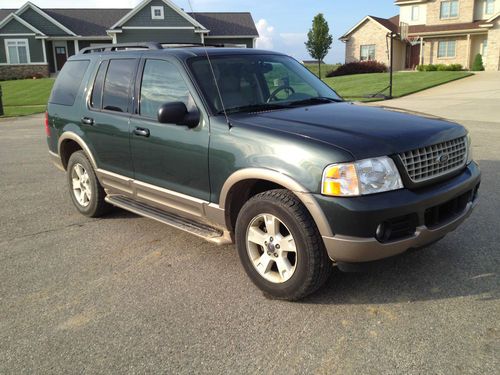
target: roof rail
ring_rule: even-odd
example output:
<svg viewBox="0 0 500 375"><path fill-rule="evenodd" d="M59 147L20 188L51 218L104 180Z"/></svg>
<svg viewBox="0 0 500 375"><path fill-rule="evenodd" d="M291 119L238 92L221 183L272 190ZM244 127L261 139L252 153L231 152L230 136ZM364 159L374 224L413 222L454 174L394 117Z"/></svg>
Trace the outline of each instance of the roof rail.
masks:
<svg viewBox="0 0 500 375"><path fill-rule="evenodd" d="M91 47L87 47L83 49L78 53L83 54L95 52L104 52L115 51L125 49L139 49L158 50L163 49L162 44L155 42L141 42L139 43L127 43L109 44Z"/></svg>

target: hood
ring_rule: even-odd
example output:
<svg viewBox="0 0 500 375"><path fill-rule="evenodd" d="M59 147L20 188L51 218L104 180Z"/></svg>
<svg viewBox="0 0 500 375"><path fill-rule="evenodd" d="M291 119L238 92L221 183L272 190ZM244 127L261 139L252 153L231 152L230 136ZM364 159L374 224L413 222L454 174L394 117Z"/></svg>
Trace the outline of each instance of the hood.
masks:
<svg viewBox="0 0 500 375"><path fill-rule="evenodd" d="M350 152L356 160L372 157L399 153L457 138L466 134L466 130L461 126L454 123L437 118L388 108L381 108L358 105L343 102L258 113L234 114L230 116L232 126L239 126L250 125L293 134L323 142Z"/></svg>

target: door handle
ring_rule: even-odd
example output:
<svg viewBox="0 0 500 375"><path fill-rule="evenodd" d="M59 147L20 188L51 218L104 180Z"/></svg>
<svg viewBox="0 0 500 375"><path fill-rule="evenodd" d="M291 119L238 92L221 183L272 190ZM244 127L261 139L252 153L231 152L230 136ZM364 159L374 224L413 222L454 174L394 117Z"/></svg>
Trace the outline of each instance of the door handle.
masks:
<svg viewBox="0 0 500 375"><path fill-rule="evenodd" d="M94 119L92 118L86 117L84 117L81 119L81 123L87 125L93 126L94 124Z"/></svg>
<svg viewBox="0 0 500 375"><path fill-rule="evenodd" d="M133 133L138 136L147 137L151 136L150 135L150 133L149 129L137 127L137 128L134 129Z"/></svg>

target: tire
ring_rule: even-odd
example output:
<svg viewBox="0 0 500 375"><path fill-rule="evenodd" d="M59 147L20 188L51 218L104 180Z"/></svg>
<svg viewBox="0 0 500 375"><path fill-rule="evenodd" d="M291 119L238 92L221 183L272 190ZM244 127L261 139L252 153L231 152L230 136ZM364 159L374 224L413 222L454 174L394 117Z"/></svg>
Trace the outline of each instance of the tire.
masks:
<svg viewBox="0 0 500 375"><path fill-rule="evenodd" d="M271 190L259 194L250 199L242 208L238 216L236 224L236 243L240 260L246 272L255 285L261 289L267 297L293 301L298 300L312 293L322 286L328 278L333 268L332 263L328 256L319 232L312 218L307 210L294 194L286 190Z"/></svg>
<svg viewBox="0 0 500 375"><path fill-rule="evenodd" d="M103 215L109 212L112 206L104 200L106 193L96 177L94 170L84 151L77 151L72 154L69 159L67 169L67 179L70 195L73 203L79 212L86 216L95 218Z"/></svg>

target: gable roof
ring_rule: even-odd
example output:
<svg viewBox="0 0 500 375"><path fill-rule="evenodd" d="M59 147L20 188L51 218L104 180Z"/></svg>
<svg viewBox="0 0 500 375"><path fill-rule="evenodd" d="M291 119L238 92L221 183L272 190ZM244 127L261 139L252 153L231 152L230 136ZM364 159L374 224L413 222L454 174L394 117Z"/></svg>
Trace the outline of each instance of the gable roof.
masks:
<svg viewBox="0 0 500 375"><path fill-rule="evenodd" d="M14 13L10 13L7 17L3 18L0 22L0 28L1 28L13 20L17 21L18 22L35 33L40 35L45 36L45 34L24 20L16 14Z"/></svg>
<svg viewBox="0 0 500 375"><path fill-rule="evenodd" d="M28 1L22 7L18 9L15 13L20 16L26 11L29 9L31 9L60 29L68 34L76 36L76 34L65 26L60 23L35 5Z"/></svg>
<svg viewBox="0 0 500 375"><path fill-rule="evenodd" d="M129 8L123 9L95 8L53 8L51 9L43 9L44 13L75 33L80 36L107 36L106 31L133 10ZM202 12L198 13L188 13L188 16L194 19L204 27L202 28L210 31L210 36L245 36L258 37L259 35L254 23L252 16L249 12ZM12 13L16 13L17 9L0 9L0 22Z"/></svg>
<svg viewBox="0 0 500 375"><path fill-rule="evenodd" d="M142 9L149 4L153 0L144 0L130 11L118 21L109 28L113 29L123 26L123 24L129 20ZM196 28L205 29L205 27L198 22L176 5L170 0L160 0L165 4L184 18L189 22Z"/></svg>
<svg viewBox="0 0 500 375"><path fill-rule="evenodd" d="M399 15L394 16L388 19L387 19L369 15L365 17L342 36L339 39L343 41L347 40L349 35L363 25L366 21L374 21L385 29L389 32L398 32L399 24Z"/></svg>
<svg viewBox="0 0 500 375"><path fill-rule="evenodd" d="M209 36L247 36L258 37L259 35L252 17L249 12L197 12L188 14L194 18L208 29L210 32Z"/></svg>

